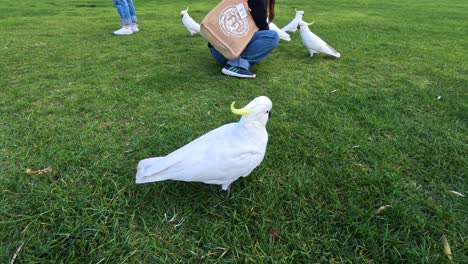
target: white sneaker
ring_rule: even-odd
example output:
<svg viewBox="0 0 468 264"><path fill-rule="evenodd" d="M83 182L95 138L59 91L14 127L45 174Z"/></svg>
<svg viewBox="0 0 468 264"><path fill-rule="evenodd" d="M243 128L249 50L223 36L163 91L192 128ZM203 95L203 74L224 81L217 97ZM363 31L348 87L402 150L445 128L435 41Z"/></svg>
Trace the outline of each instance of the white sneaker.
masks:
<svg viewBox="0 0 468 264"><path fill-rule="evenodd" d="M118 30L113 32L116 35L130 35L134 32L128 27L124 27L126 26L122 27L122 28Z"/></svg>
<svg viewBox="0 0 468 264"><path fill-rule="evenodd" d="M133 33L140 31L139 30L138 26L136 25L131 25L130 28Z"/></svg>

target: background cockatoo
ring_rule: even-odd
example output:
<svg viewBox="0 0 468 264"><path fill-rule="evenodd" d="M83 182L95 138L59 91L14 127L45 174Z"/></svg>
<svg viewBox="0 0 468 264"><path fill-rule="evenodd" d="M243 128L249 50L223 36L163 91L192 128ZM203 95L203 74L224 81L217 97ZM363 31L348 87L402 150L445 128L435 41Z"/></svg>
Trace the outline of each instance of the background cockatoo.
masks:
<svg viewBox="0 0 468 264"><path fill-rule="evenodd" d="M182 10L180 13L181 18L184 25L189 32L190 34L190 36L192 36L200 32L200 25L196 21L192 19L188 13L189 8L185 9L187 10Z"/></svg>
<svg viewBox="0 0 468 264"><path fill-rule="evenodd" d="M282 29L283 31L288 32L296 32L297 28L298 30L298 25L301 20L302 22L303 14L304 16L304 11L300 10L295 10L296 12L296 14L293 20L284 27Z"/></svg>
<svg viewBox="0 0 468 264"><path fill-rule="evenodd" d="M269 22L269 29L272 30L276 31L278 34L280 39L287 41L290 41L291 39L289 34L282 30L277 27L273 22Z"/></svg>
<svg viewBox="0 0 468 264"><path fill-rule="evenodd" d="M308 26L309 25L313 24L313 21L312 23L308 23L304 21L300 21L298 26L302 41L304 46L309 50L310 56L311 57L316 53L322 53L337 57L338 58L340 57L340 53L335 50L319 37L312 32L310 30Z"/></svg>
<svg viewBox="0 0 468 264"><path fill-rule="evenodd" d="M271 100L265 96L261 96L254 99L242 109L234 109L234 101L231 106L232 112L242 116L239 122L224 125L205 134L184 146L163 157L157 157L140 160L137 167L136 183L144 183L168 180L173 180L222 185L222 190L226 191L229 198L232 183L241 177L247 177L262 161L265 154L268 138L266 127L272 106Z"/></svg>

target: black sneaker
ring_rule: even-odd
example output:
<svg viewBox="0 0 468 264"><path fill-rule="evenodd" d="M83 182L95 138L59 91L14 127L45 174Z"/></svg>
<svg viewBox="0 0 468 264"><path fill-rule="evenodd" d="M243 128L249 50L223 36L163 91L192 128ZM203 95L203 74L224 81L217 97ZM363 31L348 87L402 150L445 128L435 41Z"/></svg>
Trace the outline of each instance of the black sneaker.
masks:
<svg viewBox="0 0 468 264"><path fill-rule="evenodd" d="M242 78L255 78L256 76L255 74L245 69L239 67L229 66L231 65L227 65L222 69L222 73L226 75Z"/></svg>

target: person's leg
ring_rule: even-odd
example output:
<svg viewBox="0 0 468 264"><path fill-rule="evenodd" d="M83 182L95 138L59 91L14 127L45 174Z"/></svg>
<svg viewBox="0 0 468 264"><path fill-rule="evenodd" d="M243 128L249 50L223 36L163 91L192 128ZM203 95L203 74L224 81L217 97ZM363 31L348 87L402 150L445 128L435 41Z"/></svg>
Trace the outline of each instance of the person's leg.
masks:
<svg viewBox="0 0 468 264"><path fill-rule="evenodd" d="M216 61L222 65L225 65L228 60L227 58L226 58L218 51L213 47L210 46L209 48L212 55Z"/></svg>
<svg viewBox="0 0 468 264"><path fill-rule="evenodd" d="M131 24L132 20L130 15L129 8L127 2L127 0L113 0L115 6L121 18L122 22L122 28L114 32L115 35L130 35L134 32L131 29Z"/></svg>
<svg viewBox="0 0 468 264"><path fill-rule="evenodd" d="M226 58L218 51L213 47L209 47L212 55L217 62L224 66L222 69L222 73L232 76L243 78L254 78L255 74L252 73L245 69L230 65L227 64L228 60L227 58Z"/></svg>
<svg viewBox="0 0 468 264"><path fill-rule="evenodd" d="M239 58L232 60L227 59L219 52L214 47L210 47L211 52L216 61L225 66L223 67L222 72L227 75L244 78L256 78L255 74L249 71L249 67L261 61L277 47L279 40L277 32L270 30L256 31L251 40Z"/></svg>
<svg viewBox="0 0 468 264"><path fill-rule="evenodd" d="M129 12L130 16L132 22L130 28L132 31L134 33L139 31L138 25L137 24L138 20L136 14L135 8L133 2L133 0L126 0L129 8Z"/></svg>
<svg viewBox="0 0 468 264"><path fill-rule="evenodd" d="M279 40L278 33L272 30L263 30L255 32L251 40L241 55L239 59L231 60L227 61L227 64L232 66L239 67L249 70L250 66L254 65L258 63L264 59L277 47Z"/></svg>
<svg viewBox="0 0 468 264"><path fill-rule="evenodd" d="M132 23L136 24L138 22L135 9L133 2L133 0L127 0L128 7L129 13L131 20Z"/></svg>
<svg viewBox="0 0 468 264"><path fill-rule="evenodd" d="M130 25L132 21L129 10L129 7L127 3L127 0L113 0L115 8L116 8L121 18L122 22L122 26Z"/></svg>

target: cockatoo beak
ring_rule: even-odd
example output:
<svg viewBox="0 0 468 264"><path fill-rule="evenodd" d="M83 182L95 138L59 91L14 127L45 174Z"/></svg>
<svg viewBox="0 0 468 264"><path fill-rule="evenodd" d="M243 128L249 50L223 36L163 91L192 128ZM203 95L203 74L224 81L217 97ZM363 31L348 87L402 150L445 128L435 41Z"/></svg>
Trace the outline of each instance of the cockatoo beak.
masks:
<svg viewBox="0 0 468 264"><path fill-rule="evenodd" d="M268 117L269 115L269 119L270 118L272 114L272 111L270 109L269 113Z"/></svg>
<svg viewBox="0 0 468 264"><path fill-rule="evenodd" d="M249 115L252 111L252 109L237 109L234 107L235 103L235 102L236 101L232 102L231 106L231 110L234 114L239 115Z"/></svg>

